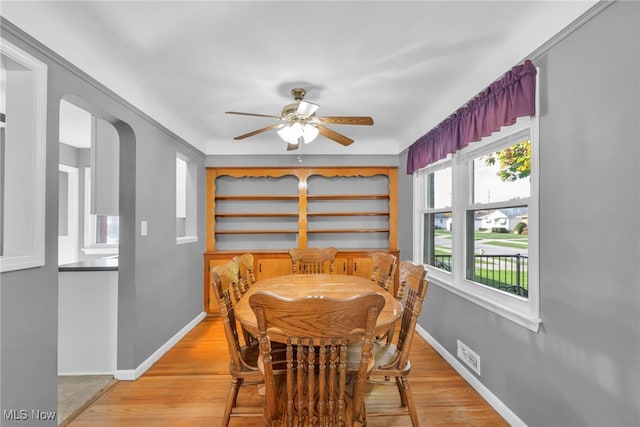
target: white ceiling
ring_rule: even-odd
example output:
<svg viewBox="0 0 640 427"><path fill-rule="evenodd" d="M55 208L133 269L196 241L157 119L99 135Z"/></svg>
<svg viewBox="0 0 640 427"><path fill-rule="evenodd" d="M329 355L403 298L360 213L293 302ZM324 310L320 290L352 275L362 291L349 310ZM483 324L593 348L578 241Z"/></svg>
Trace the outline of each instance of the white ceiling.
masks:
<svg viewBox="0 0 640 427"><path fill-rule="evenodd" d="M305 99L320 105L317 115L373 116L374 126L333 125L329 127L357 141L346 148L322 137L303 148L306 154L397 154L594 5L597 1L294 1L2 1L0 14L206 154L285 154L285 145L273 130L238 142L233 137L273 124L272 119L229 115L224 111L238 111L279 115L282 107L292 101L290 89L303 86L308 92Z"/></svg>

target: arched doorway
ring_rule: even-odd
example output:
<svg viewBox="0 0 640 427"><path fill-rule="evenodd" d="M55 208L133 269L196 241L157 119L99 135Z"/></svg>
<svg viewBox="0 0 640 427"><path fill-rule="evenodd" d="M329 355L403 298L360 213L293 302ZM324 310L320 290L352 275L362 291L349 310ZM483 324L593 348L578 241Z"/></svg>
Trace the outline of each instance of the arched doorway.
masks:
<svg viewBox="0 0 640 427"><path fill-rule="evenodd" d="M59 260L58 341L58 397L59 421L72 418L112 384L117 370L118 346L118 326L120 287L133 281L120 279L131 274L130 270L123 275L119 260L121 254L133 254L134 237L122 239L125 234L121 226L122 222L133 223L134 208L131 203L120 204L122 193L131 194L135 182L128 173L135 173L135 160L122 166L122 157L131 157L134 145L134 134L126 123L97 109L74 96L65 96L60 102Z"/></svg>

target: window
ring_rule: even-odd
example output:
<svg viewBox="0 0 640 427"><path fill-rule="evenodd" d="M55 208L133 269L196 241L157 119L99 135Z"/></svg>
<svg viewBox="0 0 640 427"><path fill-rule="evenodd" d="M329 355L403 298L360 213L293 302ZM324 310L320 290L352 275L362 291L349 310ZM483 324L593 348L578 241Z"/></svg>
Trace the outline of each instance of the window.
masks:
<svg viewBox="0 0 640 427"><path fill-rule="evenodd" d="M119 216L115 215L91 214L91 205L92 201L91 192L91 168L85 168L84 187L84 197L85 205L84 210L85 214L84 229L84 245L83 252L87 254L117 254L119 242Z"/></svg>
<svg viewBox="0 0 640 427"><path fill-rule="evenodd" d="M469 203L465 206L466 226L466 279L520 296L528 297L528 208L530 195L531 147L529 131L528 129L498 140L495 145L491 144L468 156L463 167L470 172Z"/></svg>
<svg viewBox="0 0 640 427"><path fill-rule="evenodd" d="M441 161L416 172L414 176L416 206L415 226L419 231L420 241L415 242L415 251L427 266L431 281L504 317L512 320L536 332L540 324L537 279L537 118L521 117L514 125L503 128L489 137L475 143Z"/></svg>
<svg viewBox="0 0 640 427"><path fill-rule="evenodd" d="M425 206L423 226L424 231L423 250L423 263L432 266L451 272L452 244L451 236L452 230L452 169L449 162L444 162L440 168L434 168L433 172L425 173Z"/></svg>
<svg viewBox="0 0 640 427"><path fill-rule="evenodd" d="M119 216L95 215L95 243L99 245L117 245L119 242Z"/></svg>
<svg viewBox="0 0 640 427"><path fill-rule="evenodd" d="M176 243L181 244L197 242L197 177L196 162L181 153L176 153Z"/></svg>

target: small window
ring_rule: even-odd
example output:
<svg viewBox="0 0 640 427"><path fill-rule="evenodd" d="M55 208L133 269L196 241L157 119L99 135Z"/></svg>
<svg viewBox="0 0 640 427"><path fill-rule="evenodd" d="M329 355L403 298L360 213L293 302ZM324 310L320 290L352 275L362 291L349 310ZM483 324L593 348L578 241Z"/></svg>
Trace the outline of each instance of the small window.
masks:
<svg viewBox="0 0 640 427"><path fill-rule="evenodd" d="M424 220L423 263L447 271L451 271L451 261L453 250L451 237L452 227L452 169L447 161L442 168L424 175L425 201Z"/></svg>
<svg viewBox="0 0 640 427"><path fill-rule="evenodd" d="M197 173L196 162L181 153L176 153L176 243L181 244L197 242Z"/></svg>
<svg viewBox="0 0 640 427"><path fill-rule="evenodd" d="M117 245L119 242L119 216L95 215L95 224L96 230L95 239L95 243L99 245Z"/></svg>
<svg viewBox="0 0 640 427"><path fill-rule="evenodd" d="M84 174L84 210L85 214L84 227L84 246L81 250L87 254L112 255L118 253L119 237L119 216L98 214L91 214L91 205L92 201L91 194L91 168L87 167Z"/></svg>

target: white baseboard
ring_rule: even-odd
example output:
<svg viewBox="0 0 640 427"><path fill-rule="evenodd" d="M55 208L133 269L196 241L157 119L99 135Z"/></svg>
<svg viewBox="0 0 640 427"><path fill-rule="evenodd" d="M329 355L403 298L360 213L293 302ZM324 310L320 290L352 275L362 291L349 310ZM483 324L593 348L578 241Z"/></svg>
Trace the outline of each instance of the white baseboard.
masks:
<svg viewBox="0 0 640 427"><path fill-rule="evenodd" d="M114 371L69 371L65 372L58 372L58 376L109 376L114 375Z"/></svg>
<svg viewBox="0 0 640 427"><path fill-rule="evenodd" d="M419 325L416 325L416 332L428 342L455 370L511 425L511 426L526 427L526 424L483 384L453 355L447 351L444 347Z"/></svg>
<svg viewBox="0 0 640 427"><path fill-rule="evenodd" d="M116 370L115 374L115 378L119 380L135 380L141 376L144 373L158 360L200 322L205 318L206 314L207 313L203 312L197 316L170 339L135 369L125 370Z"/></svg>

